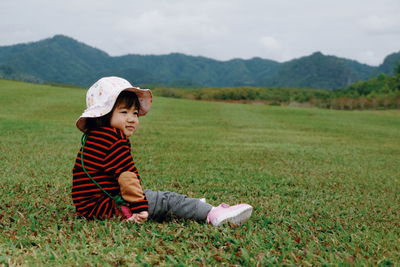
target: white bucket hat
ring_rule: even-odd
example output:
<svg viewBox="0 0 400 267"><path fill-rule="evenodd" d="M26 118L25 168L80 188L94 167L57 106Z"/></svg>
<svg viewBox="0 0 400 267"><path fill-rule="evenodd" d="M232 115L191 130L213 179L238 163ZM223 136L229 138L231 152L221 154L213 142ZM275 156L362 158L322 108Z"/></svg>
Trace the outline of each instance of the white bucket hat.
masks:
<svg viewBox="0 0 400 267"><path fill-rule="evenodd" d="M140 109L138 112L138 116L143 116L148 112L152 104L152 94L150 90L132 86L127 80L119 77L103 77L91 86L87 92L86 97L86 103L87 107L86 109L76 122L76 127L84 133L86 129L86 118L94 118L104 116L111 111L120 93L125 90L135 92L140 103Z"/></svg>

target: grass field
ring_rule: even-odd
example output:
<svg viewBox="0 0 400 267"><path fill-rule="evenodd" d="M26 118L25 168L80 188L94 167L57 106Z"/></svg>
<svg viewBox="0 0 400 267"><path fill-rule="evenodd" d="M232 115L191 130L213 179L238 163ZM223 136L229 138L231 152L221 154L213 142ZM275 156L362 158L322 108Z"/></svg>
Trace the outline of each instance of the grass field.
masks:
<svg viewBox="0 0 400 267"><path fill-rule="evenodd" d="M80 145L80 134L73 124L83 110L85 90L38 85L0 80L0 210L0 265L62 265L77 266L158 265L229 265L262 266L270 264L287 265L400 265L400 114L399 110L358 112L276 107L270 106L204 102L164 98L155 98L153 108L149 115L141 119L141 129L132 137L133 152L145 188L173 191L195 197L206 197L211 204L247 202L255 207L252 218L240 227L215 227L190 221L171 220L164 223L148 222L143 225L128 224L115 219L102 222L76 219L70 197L71 171L75 157Z"/></svg>

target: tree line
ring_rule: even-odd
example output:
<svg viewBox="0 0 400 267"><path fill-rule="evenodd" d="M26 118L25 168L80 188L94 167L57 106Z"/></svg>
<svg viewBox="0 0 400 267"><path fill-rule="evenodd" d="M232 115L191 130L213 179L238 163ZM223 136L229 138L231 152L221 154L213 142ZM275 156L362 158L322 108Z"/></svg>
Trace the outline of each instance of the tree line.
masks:
<svg viewBox="0 0 400 267"><path fill-rule="evenodd" d="M359 81L345 88L336 90L292 88L247 87L249 86L235 87L213 88L190 89L186 88L157 87L153 89L154 93L159 96L199 100L220 101L251 103L257 102L274 105L306 106L346 110L361 109L400 108L400 61L396 67L393 75L381 74L373 78L366 81Z"/></svg>

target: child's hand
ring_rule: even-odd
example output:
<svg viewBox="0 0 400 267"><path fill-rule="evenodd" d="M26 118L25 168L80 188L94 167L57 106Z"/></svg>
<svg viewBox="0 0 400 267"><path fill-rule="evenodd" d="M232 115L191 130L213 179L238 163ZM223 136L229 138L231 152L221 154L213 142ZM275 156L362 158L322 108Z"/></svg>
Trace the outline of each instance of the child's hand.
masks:
<svg viewBox="0 0 400 267"><path fill-rule="evenodd" d="M138 219L140 223L147 221L148 217L148 215L149 215L147 211L143 211L138 214Z"/></svg>
<svg viewBox="0 0 400 267"><path fill-rule="evenodd" d="M148 216L148 212L146 211L141 211L143 212L133 214L128 220L127 218L127 221L132 222L138 223L140 224L145 222L146 220L147 222Z"/></svg>

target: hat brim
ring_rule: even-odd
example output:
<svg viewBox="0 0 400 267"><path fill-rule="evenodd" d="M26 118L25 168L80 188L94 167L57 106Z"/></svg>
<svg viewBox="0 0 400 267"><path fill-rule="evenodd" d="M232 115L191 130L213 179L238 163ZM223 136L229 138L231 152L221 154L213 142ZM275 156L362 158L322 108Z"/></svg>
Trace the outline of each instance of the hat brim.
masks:
<svg viewBox="0 0 400 267"><path fill-rule="evenodd" d="M152 105L152 93L150 89L143 89L135 87L123 89L120 93L123 91L130 91L134 92L137 96L140 103L140 108L138 112L138 116L143 116L147 114L150 109ZM114 105L115 101L112 105L105 107L94 107L86 109L78 119L76 122L76 126L80 131L85 132L86 130L86 118L93 118L100 117L109 113Z"/></svg>

